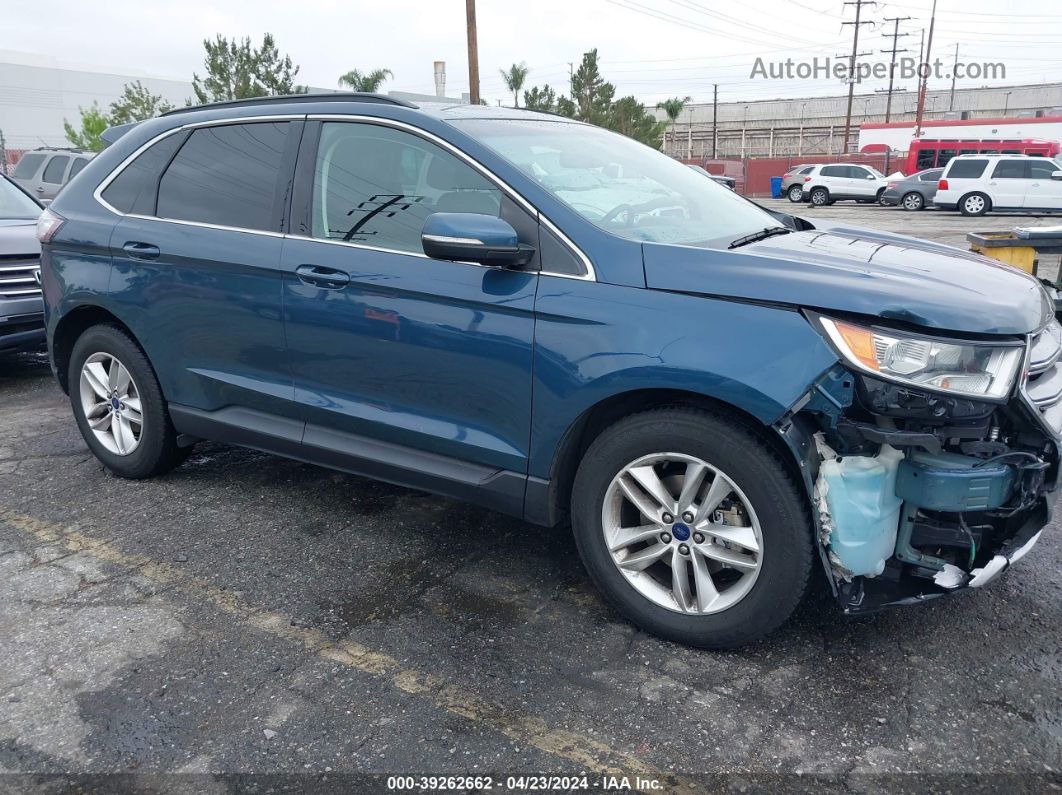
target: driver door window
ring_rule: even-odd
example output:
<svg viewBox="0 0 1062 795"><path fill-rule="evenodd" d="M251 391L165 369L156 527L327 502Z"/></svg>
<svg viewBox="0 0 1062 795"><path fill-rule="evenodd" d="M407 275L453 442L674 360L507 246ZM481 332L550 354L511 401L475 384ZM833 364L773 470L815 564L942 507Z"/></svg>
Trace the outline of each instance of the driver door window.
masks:
<svg viewBox="0 0 1062 795"><path fill-rule="evenodd" d="M422 253L421 230L428 215L437 212L468 212L499 216L502 205L502 192L471 166L429 141L401 130L366 123L328 122L322 125L313 182L311 231L314 238L358 244L401 252Z"/></svg>

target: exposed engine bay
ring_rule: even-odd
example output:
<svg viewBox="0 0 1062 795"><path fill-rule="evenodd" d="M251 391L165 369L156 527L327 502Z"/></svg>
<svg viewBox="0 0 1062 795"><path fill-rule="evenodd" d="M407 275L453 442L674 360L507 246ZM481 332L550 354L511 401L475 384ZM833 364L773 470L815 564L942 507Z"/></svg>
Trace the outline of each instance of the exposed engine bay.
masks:
<svg viewBox="0 0 1062 795"><path fill-rule="evenodd" d="M776 427L799 458L814 507L821 556L837 597L847 613L867 612L894 605L927 600L964 587L979 587L994 579L1033 547L1049 517L1049 495L1059 475L1059 435L1062 425L1062 330L1054 321L1020 347L1021 367L1011 381L1013 388L993 401L904 383L839 364L824 375Z"/></svg>

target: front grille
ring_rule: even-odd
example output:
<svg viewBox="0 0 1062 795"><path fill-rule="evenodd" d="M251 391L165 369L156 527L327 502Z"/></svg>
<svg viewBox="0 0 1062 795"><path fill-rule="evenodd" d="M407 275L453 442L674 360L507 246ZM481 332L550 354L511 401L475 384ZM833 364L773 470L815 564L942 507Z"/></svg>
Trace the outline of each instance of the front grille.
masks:
<svg viewBox="0 0 1062 795"><path fill-rule="evenodd" d="M41 287L38 280L40 264L39 259L22 257L10 258L2 257L0 261L0 300L25 298L42 295Z"/></svg>
<svg viewBox="0 0 1062 795"><path fill-rule="evenodd" d="M1033 338L1030 349L1027 372L1027 378L1024 388L1025 394L1030 403L1043 414L1046 424L1057 433L1062 432L1062 360L1062 328L1057 321L1053 321Z"/></svg>

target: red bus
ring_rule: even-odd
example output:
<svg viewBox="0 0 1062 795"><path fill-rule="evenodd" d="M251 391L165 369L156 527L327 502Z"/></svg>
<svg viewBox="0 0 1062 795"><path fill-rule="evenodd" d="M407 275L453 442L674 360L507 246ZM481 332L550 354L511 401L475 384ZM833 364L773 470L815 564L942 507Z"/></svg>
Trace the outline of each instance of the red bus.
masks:
<svg viewBox="0 0 1062 795"><path fill-rule="evenodd" d="M938 139L921 138L912 140L908 152L905 173L909 175L926 169L945 166L953 156L964 154L991 153L1000 154L1024 154L1033 156L1054 157L1062 152L1059 142L1039 139L1002 139L998 138L970 139Z"/></svg>

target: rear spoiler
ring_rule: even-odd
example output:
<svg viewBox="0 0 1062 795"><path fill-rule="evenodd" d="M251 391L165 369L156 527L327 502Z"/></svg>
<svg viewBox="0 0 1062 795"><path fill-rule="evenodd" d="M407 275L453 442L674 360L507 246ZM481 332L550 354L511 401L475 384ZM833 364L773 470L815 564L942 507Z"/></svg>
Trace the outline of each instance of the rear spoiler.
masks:
<svg viewBox="0 0 1062 795"><path fill-rule="evenodd" d="M105 148L111 145L141 122L130 122L124 124L108 127L100 136Z"/></svg>

